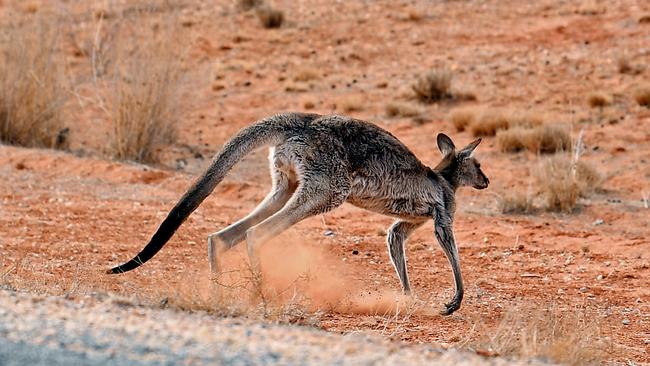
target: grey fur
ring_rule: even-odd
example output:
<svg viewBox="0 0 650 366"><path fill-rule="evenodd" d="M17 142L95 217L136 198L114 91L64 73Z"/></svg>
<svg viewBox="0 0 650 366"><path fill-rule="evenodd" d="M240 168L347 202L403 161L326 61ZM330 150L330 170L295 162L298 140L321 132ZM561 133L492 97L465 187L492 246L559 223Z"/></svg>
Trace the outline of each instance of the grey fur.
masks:
<svg viewBox="0 0 650 366"><path fill-rule="evenodd" d="M489 181L472 155L480 139L457 152L451 139L442 133L437 136L437 144L444 157L434 170L422 164L410 150L390 133L370 123L342 116L322 116L314 114L287 113L270 117L242 130L226 144L206 172L175 206L147 246L131 261L109 271L115 273L130 270L147 261L160 249L188 216L213 190L235 163L253 149L263 145L272 145L269 158L273 185L271 191L259 206L243 219L208 237L209 261L213 272L218 272L217 255L246 239L249 256L254 267L258 265L256 254L258 245L306 218L329 211L345 202L398 219L390 228L387 239L389 254L405 293L410 293L404 246L407 237L428 219L434 219L435 235L452 267L456 291L452 301L446 305L442 313L448 315L459 308L463 297L463 285L458 254L452 229L455 206L455 191L462 186L469 186L479 189L487 188Z"/></svg>

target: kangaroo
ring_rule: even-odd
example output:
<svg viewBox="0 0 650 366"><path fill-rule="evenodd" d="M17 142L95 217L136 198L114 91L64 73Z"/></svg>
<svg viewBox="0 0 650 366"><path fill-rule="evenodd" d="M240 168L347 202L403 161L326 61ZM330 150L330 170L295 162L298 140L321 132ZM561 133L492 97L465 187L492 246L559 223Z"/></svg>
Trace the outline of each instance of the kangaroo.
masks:
<svg viewBox="0 0 650 366"><path fill-rule="evenodd" d="M407 237L429 219L434 219L435 235L451 266L455 285L455 295L440 313L448 315L459 309L464 292L458 253L452 229L456 190L463 185L485 190L490 182L472 153L482 139L478 139L458 151L449 137L443 133L437 134L437 145L444 158L433 170L426 166L401 142L390 133L371 123L342 116L323 116L315 114L286 113L265 118L243 129L224 145L207 170L181 198L140 253L128 262L108 270L108 273L122 273L137 268L153 257L168 241L179 227L214 189L237 162L254 149L266 145L271 145L269 157L273 188L263 201L247 216L224 229L208 236L208 256L212 273L218 272L217 255L246 240L249 259L254 269L258 264L255 247L306 218L327 212L346 202L362 208L397 218L386 236L390 258L405 294L411 291L407 270L404 245Z"/></svg>

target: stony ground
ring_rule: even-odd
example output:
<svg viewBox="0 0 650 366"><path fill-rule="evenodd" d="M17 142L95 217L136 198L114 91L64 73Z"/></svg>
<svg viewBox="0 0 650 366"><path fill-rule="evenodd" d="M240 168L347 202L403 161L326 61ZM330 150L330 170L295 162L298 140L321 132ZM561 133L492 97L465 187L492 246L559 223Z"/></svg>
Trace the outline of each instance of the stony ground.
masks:
<svg viewBox="0 0 650 366"><path fill-rule="evenodd" d="M118 298L87 296L72 300L0 290L0 365L12 365L228 365L384 365L407 364L448 365L547 365L540 362L525 362L501 359L486 359L475 354L426 346L410 346L387 341L383 338L362 333L334 334L312 328L257 323L238 318L230 319L216 318L200 312L190 314L183 312L137 306Z"/></svg>

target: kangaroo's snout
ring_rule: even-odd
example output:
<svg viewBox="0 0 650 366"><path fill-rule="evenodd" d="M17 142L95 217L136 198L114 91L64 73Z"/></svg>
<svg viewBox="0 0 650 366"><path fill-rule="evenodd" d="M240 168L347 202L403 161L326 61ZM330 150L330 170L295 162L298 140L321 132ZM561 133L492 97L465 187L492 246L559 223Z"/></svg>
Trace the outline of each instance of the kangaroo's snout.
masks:
<svg viewBox="0 0 650 366"><path fill-rule="evenodd" d="M483 177L483 182L480 183L474 186L475 189L477 189L481 190L486 189L489 185L489 180L484 174Z"/></svg>

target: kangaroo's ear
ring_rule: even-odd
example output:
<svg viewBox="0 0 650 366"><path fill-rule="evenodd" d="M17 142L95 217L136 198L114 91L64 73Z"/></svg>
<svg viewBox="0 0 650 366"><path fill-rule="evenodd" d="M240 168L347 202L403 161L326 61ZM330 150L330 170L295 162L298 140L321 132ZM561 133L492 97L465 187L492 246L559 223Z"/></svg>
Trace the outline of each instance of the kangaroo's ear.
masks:
<svg viewBox="0 0 650 366"><path fill-rule="evenodd" d="M443 155L444 156L445 156L455 151L455 146L453 142L450 137L443 133L439 133L437 136L437 144L439 149Z"/></svg>
<svg viewBox="0 0 650 366"><path fill-rule="evenodd" d="M472 142L462 149L459 153L459 157L463 158L467 158L470 157L475 149L480 143L482 139L480 138Z"/></svg>

